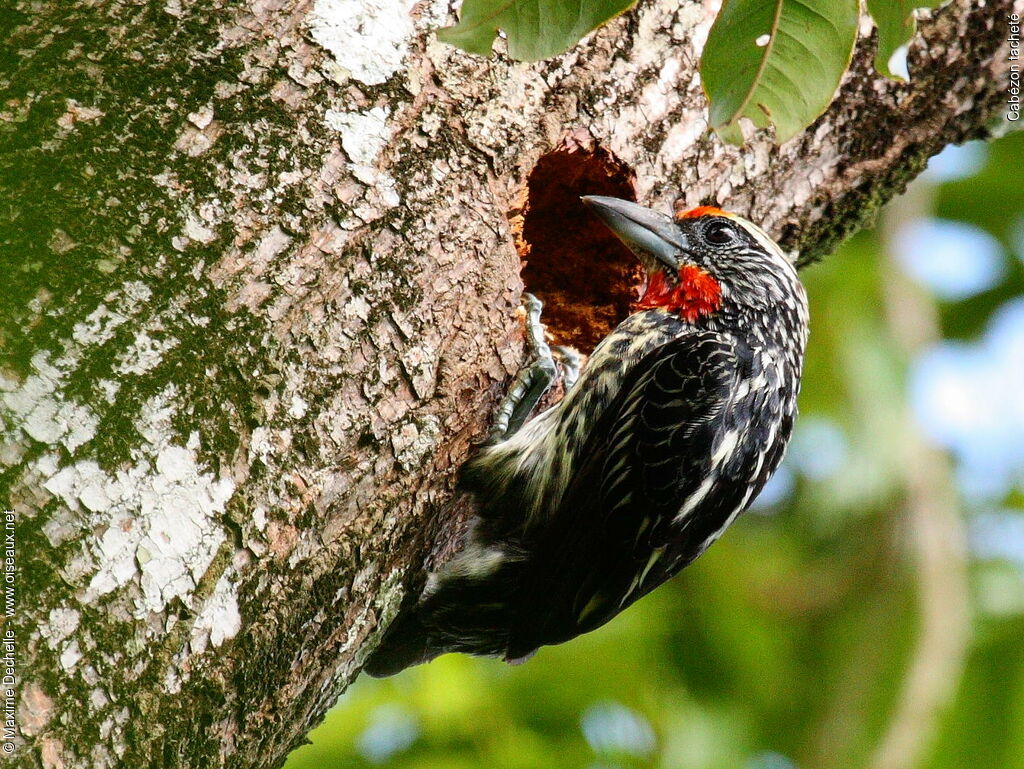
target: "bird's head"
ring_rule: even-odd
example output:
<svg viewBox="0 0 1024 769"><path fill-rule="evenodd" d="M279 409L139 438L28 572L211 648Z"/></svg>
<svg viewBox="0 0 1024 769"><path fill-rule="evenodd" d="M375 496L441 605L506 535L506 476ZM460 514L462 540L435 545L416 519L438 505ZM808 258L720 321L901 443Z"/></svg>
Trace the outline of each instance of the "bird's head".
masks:
<svg viewBox="0 0 1024 769"><path fill-rule="evenodd" d="M760 228L745 219L717 208L704 206L671 217L622 199L599 196L581 198L638 257L648 272L636 309L660 308L674 312L690 322L713 315L727 305L767 310L781 301L792 301L793 293L801 291L794 267L780 247Z"/></svg>

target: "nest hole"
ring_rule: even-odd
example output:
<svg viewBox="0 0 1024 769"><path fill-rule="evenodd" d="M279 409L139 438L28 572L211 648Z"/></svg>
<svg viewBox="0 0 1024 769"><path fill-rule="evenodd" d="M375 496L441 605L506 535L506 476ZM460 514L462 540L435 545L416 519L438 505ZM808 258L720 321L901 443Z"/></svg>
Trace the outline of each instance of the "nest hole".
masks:
<svg viewBox="0 0 1024 769"><path fill-rule="evenodd" d="M589 354L600 340L628 315L643 271L635 257L579 199L584 195L603 195L635 200L634 173L613 154L590 141L570 138L538 160L528 177L522 206L512 217L519 253L524 265L521 273L526 289L544 302L543 320L553 341Z"/></svg>

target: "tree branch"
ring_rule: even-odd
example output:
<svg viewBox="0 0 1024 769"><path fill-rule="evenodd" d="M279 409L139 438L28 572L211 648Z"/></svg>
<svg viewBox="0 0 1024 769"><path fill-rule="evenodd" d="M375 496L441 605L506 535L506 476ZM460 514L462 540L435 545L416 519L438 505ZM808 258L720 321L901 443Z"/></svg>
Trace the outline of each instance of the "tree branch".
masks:
<svg viewBox="0 0 1024 769"><path fill-rule="evenodd" d="M713 16L699 2L645 2L555 61L528 65L470 57L434 41L430 31L448 18L446 2L335 3L330 0L81 5L21 2L9 19L0 116L4 197L2 270L11 287L0 308L3 493L18 516L19 761L21 766L277 766L354 676L445 526L458 517L449 507L453 478L521 357L520 262L508 213L530 211L526 179L539 160L573 134L584 157L598 148L645 203L717 203L758 221L807 259L821 255L867 219L945 143L980 135L1000 107L1007 2L953 2L925 23L910 55L911 84L888 82L871 72L872 41L863 39L837 101L813 127L780 148L759 134L741 151L709 136L695 65Z"/></svg>

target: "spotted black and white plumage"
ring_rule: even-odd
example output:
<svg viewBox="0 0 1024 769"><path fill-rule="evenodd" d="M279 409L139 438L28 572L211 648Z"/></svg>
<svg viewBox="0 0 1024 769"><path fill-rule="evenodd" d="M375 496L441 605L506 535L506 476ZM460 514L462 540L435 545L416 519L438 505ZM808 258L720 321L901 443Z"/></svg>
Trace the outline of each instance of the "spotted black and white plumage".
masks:
<svg viewBox="0 0 1024 769"><path fill-rule="evenodd" d="M635 311L595 348L575 384L561 401L479 452L464 468L462 486L474 495L479 512L462 551L430 579L417 604L404 611L366 667L372 675L387 675L449 651L500 656L514 662L544 645L560 643L598 627L697 558L752 501L779 465L793 426L808 320L805 294L791 261L758 226L717 209L699 208L671 219L623 200L591 197L587 202L642 260L648 271L646 290Z"/></svg>

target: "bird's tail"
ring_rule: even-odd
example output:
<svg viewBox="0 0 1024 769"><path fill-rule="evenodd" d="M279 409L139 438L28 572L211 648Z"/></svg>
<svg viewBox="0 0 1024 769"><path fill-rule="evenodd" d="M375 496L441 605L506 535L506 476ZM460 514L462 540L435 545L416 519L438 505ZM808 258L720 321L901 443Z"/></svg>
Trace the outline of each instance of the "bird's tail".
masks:
<svg viewBox="0 0 1024 769"><path fill-rule="evenodd" d="M380 645L373 651L363 667L363 671L375 678L382 678L394 675L409 667L427 662L445 652L444 648L439 648L431 642L431 634L422 622L418 606L414 606L398 616L385 633Z"/></svg>
<svg viewBox="0 0 1024 769"><path fill-rule="evenodd" d="M427 591L418 603L403 610L388 629L377 649L372 652L364 667L364 671L376 678L394 675L408 667L430 661L444 653L461 652L475 655L509 657L513 586L517 583L514 574L521 566L513 562L504 564L485 576L446 569L435 575L436 585Z"/></svg>

